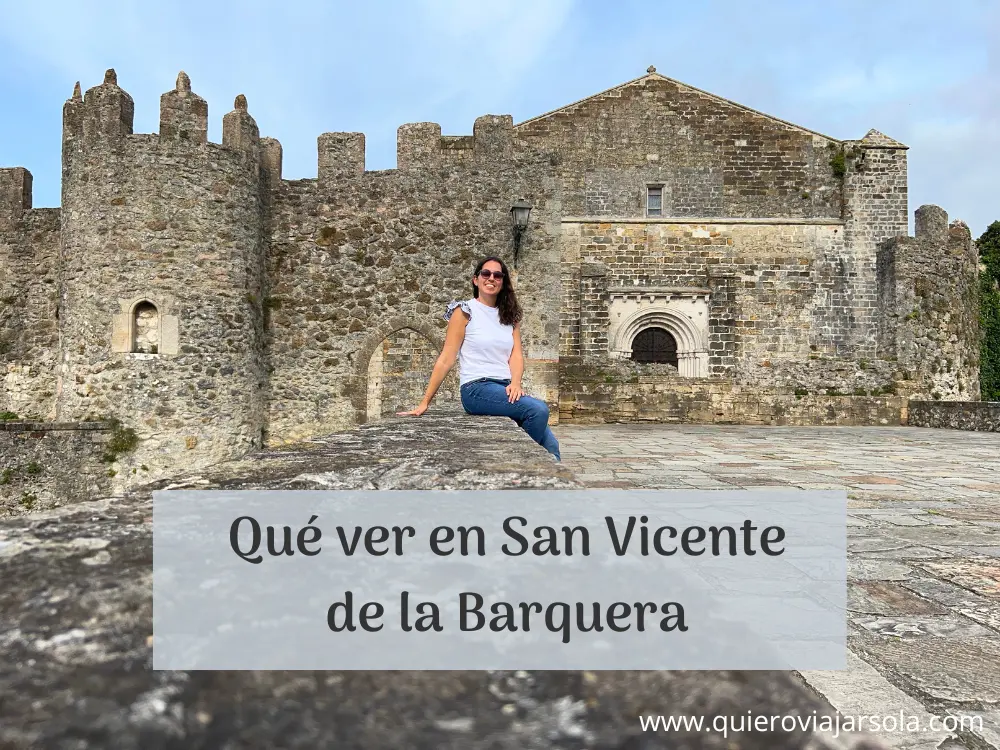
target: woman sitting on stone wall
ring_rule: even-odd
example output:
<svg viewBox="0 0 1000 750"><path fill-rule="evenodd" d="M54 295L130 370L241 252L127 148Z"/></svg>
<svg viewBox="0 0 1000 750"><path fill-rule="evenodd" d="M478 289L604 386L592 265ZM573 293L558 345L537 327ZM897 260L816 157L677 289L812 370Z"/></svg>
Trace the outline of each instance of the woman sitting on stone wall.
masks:
<svg viewBox="0 0 1000 750"><path fill-rule="evenodd" d="M478 263L473 276L473 299L448 304L445 319L449 321L445 343L433 369L428 387L420 404L412 411L400 412L400 416L419 416L427 410L434 396L457 359L459 363L462 405L467 413L477 415L505 416L512 419L559 461L560 457L558 442L548 424L549 409L545 402L525 394L521 386L524 362L520 338L521 313L506 265L499 258L489 257Z"/></svg>

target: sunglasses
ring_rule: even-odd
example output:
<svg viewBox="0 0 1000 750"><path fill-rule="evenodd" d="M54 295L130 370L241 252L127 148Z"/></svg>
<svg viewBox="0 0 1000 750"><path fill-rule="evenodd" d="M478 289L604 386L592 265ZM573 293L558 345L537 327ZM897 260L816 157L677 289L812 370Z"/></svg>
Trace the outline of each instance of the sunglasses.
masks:
<svg viewBox="0 0 1000 750"><path fill-rule="evenodd" d="M502 281L504 277L504 273L501 271L492 271L484 269L479 272L480 277L486 280L490 279L491 277L497 279L498 281Z"/></svg>

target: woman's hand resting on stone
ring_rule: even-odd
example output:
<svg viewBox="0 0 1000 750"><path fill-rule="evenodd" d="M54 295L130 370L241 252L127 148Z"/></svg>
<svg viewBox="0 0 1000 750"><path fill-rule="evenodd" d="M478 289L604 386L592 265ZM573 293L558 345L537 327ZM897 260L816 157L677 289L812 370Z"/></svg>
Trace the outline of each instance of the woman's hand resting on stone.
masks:
<svg viewBox="0 0 1000 750"><path fill-rule="evenodd" d="M402 412L398 412L396 416L420 416L426 412L428 408L428 405L422 403L414 409L410 411Z"/></svg>

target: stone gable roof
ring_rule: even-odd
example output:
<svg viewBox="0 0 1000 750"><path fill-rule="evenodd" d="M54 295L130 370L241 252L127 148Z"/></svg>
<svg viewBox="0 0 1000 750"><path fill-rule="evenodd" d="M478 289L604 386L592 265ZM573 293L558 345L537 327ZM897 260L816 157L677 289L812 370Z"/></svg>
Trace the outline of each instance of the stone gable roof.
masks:
<svg viewBox="0 0 1000 750"><path fill-rule="evenodd" d="M859 143L867 147L876 148L908 149L907 146L889 137L877 130L871 129Z"/></svg>
<svg viewBox="0 0 1000 750"><path fill-rule="evenodd" d="M706 97L717 102L721 102L799 131L818 136L831 141L840 142L840 140L824 134L781 119L767 114L725 98L710 93L658 73L651 65L646 75L631 80L538 116L529 119L517 124L514 129L560 114L570 114L582 105L604 97L616 97L622 89L632 86L643 85L650 80L658 80L668 82L691 93ZM888 141L895 143L892 139L882 136ZM904 146L900 144L892 147L899 148Z"/></svg>

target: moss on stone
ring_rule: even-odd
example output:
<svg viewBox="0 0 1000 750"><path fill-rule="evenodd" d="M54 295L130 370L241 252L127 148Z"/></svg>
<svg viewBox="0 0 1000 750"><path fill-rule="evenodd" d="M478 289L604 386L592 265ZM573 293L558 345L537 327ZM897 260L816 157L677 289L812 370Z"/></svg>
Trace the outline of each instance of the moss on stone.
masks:
<svg viewBox="0 0 1000 750"><path fill-rule="evenodd" d="M111 436L105 446L105 451L103 455L103 461L107 463L114 463L123 455L135 450L139 443L139 438L134 429L125 426L118 420L113 418L106 420L112 427Z"/></svg>
<svg viewBox="0 0 1000 750"><path fill-rule="evenodd" d="M845 154L843 150L838 150L831 158L829 162L833 175L839 179L844 177L847 171Z"/></svg>

